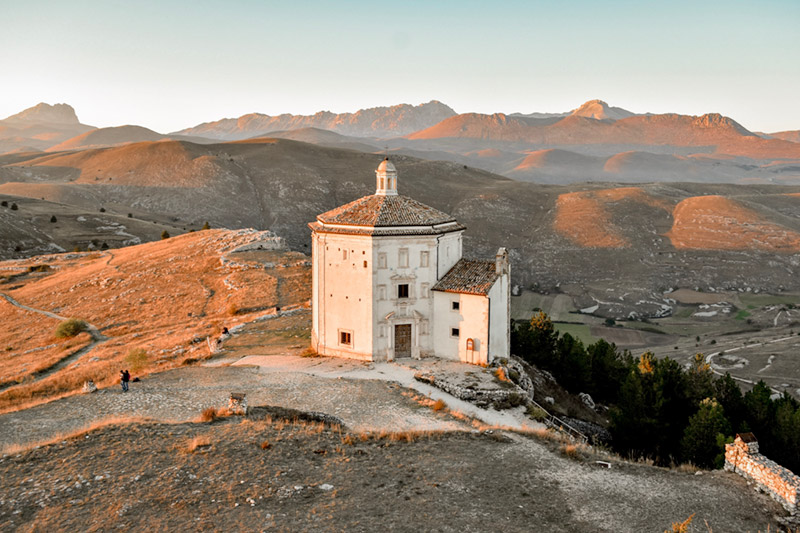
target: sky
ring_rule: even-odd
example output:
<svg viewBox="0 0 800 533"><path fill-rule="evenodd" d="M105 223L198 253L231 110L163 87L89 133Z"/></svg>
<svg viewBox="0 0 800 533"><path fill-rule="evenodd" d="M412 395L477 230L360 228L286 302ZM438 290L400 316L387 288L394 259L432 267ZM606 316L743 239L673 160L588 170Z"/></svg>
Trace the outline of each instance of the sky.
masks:
<svg viewBox="0 0 800 533"><path fill-rule="evenodd" d="M634 112L700 114L716 112L729 116L751 130L769 132L800 129L800 0L720 1L691 0L521 1L288 1L52 0L0 0L0 119L42 102L72 104L82 122L99 127L138 124L165 134L204 122L256 112L267 114L312 114L319 111L350 112L363 108L440 100L460 113L564 112L595 98Z"/></svg>

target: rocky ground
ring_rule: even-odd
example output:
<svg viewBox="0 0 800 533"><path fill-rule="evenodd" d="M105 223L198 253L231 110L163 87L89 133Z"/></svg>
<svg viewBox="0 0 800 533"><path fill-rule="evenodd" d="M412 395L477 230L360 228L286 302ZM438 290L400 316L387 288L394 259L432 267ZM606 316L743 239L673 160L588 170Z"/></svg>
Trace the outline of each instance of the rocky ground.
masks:
<svg viewBox="0 0 800 533"><path fill-rule="evenodd" d="M694 531L736 531L773 531L781 509L765 496L755 493L741 477L726 473L670 470L630 463L597 450L573 445L543 430L511 431L494 429L460 413L457 399L447 398L450 409L435 410L427 395L398 383L417 369L399 365L380 366L325 358L251 355L230 365L181 368L147 377L124 394L116 388L59 400L30 409L0 416L0 443L10 447L0 458L0 530L181 530L372 531L377 529L443 531L662 531L694 514ZM202 408L225 405L229 391L245 392L251 406L269 405L282 407L252 407L249 417L229 417L212 423L196 421ZM284 407L332 414L344 421L345 427L325 426L318 422L292 421ZM464 380L485 381L485 377L465 375L478 369L464 366ZM51 440L27 450L23 443ZM492 421L491 409L477 415ZM446 396L441 391L429 390L433 398ZM231 364L226 358L212 364ZM117 421L101 422L112 415Z"/></svg>

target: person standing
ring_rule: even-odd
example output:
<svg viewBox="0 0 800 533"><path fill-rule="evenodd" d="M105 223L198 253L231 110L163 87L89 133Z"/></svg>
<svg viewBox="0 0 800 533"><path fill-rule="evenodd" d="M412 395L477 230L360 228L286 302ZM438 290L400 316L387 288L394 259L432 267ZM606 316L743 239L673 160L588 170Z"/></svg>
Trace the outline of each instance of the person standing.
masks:
<svg viewBox="0 0 800 533"><path fill-rule="evenodd" d="M130 375L127 370L120 370L120 378L122 390L123 392L127 392L129 388L129 385Z"/></svg>

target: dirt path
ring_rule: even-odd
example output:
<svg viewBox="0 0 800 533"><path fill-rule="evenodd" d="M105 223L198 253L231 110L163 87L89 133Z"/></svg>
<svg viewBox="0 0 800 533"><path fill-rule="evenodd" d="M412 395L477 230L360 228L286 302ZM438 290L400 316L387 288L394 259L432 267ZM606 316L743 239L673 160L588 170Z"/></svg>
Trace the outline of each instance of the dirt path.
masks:
<svg viewBox="0 0 800 533"><path fill-rule="evenodd" d="M87 332L91 336L92 340L89 344L75 351L68 354L51 365L40 370L33 375L35 381L43 379L64 368L91 351L97 346L109 340L111 338L102 334L98 328L91 324L87 323ZM44 315L51 318L62 321L67 320L67 318L48 311L30 307L20 303L8 294L0 292L0 296L7 300L10 304L27 311ZM17 385L15 384L7 384L4 386L0 386L0 390L4 390Z"/></svg>

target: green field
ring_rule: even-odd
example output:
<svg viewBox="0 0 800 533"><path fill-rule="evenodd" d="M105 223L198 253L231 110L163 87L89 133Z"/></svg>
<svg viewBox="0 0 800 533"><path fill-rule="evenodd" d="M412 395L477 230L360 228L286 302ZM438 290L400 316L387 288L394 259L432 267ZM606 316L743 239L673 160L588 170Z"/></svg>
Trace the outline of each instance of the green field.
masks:
<svg viewBox="0 0 800 533"><path fill-rule="evenodd" d="M792 294L781 295L761 294L743 293L739 295L739 300L746 306L752 308L770 305L774 305L791 304L800 305L800 295Z"/></svg>
<svg viewBox="0 0 800 533"><path fill-rule="evenodd" d="M579 339L585 345L596 343L599 339L599 338L593 336L590 332L590 326L583 324L570 324L558 322L554 322L554 326L559 334L569 333L573 337Z"/></svg>

